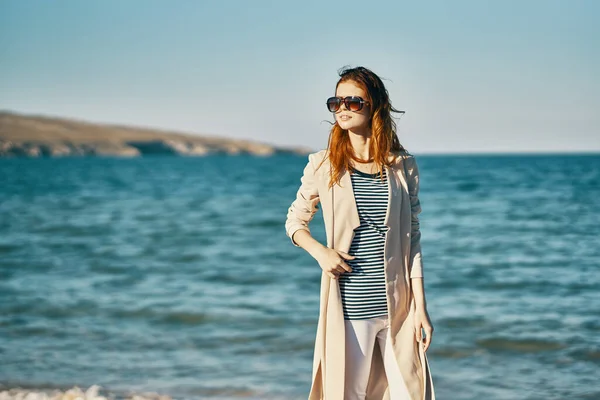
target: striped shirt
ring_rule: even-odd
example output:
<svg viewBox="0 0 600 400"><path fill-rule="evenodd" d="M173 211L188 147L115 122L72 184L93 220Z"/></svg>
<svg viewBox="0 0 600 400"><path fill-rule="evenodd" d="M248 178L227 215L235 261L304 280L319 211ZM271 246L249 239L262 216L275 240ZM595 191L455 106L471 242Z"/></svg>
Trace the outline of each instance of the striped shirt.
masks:
<svg viewBox="0 0 600 400"><path fill-rule="evenodd" d="M355 234L348 253L357 257L345 262L352 268L352 272L345 272L339 276L339 280L344 316L344 320L357 319L365 319L388 315L387 307L384 268L384 247L386 235L389 228L384 224L388 205L388 187L386 170L383 169L383 182L379 173L369 174L356 170L351 171L351 179L361 226L355 228Z"/></svg>

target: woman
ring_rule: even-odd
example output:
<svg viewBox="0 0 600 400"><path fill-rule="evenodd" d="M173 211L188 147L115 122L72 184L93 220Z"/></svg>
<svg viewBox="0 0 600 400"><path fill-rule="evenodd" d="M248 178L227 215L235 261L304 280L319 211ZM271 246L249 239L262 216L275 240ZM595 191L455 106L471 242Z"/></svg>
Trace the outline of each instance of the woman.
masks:
<svg viewBox="0 0 600 400"><path fill-rule="evenodd" d="M342 400L412 400L435 399L432 380L425 352L430 345L433 331L426 307L423 282L419 218L419 172L415 159L400 145L391 112L399 112L392 107L383 83L377 75L363 67L341 70L334 97L327 99L327 107L335 116L327 149L309 154L296 198L289 207L285 224L286 232L293 245L305 249L322 268L320 299L320 312L314 351L313 378L309 399ZM325 247L311 236L308 225L321 204L328 242Z"/></svg>

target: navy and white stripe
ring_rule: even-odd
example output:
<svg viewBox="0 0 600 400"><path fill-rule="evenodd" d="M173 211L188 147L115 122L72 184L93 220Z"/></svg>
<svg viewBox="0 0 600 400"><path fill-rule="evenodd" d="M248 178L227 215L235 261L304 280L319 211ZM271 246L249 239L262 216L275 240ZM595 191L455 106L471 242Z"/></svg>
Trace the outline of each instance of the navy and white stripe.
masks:
<svg viewBox="0 0 600 400"><path fill-rule="evenodd" d="M384 248L386 233L389 228L384 224L388 205L388 190L387 175L384 168L382 181L380 174L369 174L356 170L352 171L351 179L361 226L355 228L355 234L348 254L357 256L352 260L345 261L352 268L352 272L344 272L339 279L344 316L345 320L356 319L365 319L388 315L385 288L384 261Z"/></svg>

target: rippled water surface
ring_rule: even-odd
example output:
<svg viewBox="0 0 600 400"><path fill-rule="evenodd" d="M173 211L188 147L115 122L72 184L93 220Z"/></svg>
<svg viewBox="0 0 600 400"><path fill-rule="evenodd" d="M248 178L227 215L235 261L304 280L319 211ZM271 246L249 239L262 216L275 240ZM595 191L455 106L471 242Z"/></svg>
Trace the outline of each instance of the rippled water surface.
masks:
<svg viewBox="0 0 600 400"><path fill-rule="evenodd" d="M0 385L86 387L95 383L114 390L158 391L179 398L305 399L310 387L313 342L316 330L320 270L317 263L301 249L292 246L284 231L285 215L299 185L306 156L277 156L266 158L247 156L213 156L202 158L153 157L134 159L89 158L73 159L0 159ZM488 156L417 156L421 173L421 219L426 295L435 333L428 353L438 399L599 399L600 366L600 155ZM321 210L310 224L315 238L325 241Z"/></svg>

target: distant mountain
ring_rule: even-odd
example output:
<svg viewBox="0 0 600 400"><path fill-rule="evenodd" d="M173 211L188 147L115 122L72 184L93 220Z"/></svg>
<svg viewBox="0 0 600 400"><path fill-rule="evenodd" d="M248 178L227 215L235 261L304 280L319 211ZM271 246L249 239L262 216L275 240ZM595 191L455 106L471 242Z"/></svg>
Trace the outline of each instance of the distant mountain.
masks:
<svg viewBox="0 0 600 400"><path fill-rule="evenodd" d="M259 142L189 134L139 127L93 123L72 119L34 115L26 115L8 111L0 111L0 157L49 157L72 156L113 156L132 157L156 154L168 154L178 156L200 156L217 153L226 154L251 154L265 156L280 153L306 154L314 150L304 147L281 147Z"/></svg>

